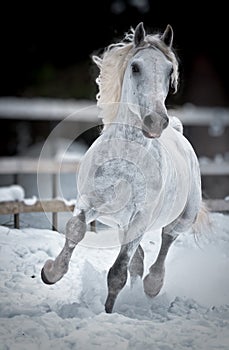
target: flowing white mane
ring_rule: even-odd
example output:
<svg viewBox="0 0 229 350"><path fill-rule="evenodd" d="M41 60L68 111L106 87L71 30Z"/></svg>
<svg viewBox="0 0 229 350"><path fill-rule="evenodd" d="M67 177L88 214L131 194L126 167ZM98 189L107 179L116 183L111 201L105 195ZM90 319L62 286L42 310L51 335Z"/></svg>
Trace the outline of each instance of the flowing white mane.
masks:
<svg viewBox="0 0 229 350"><path fill-rule="evenodd" d="M133 38L134 40L134 30L131 28L130 32L125 35L124 39L120 42L109 45L102 54L101 57L97 56L93 56L92 58L100 70L100 73L96 80L99 90L98 94L96 95L97 105L101 109L100 115L104 124L108 124L113 121L116 115L118 107L118 102L120 102L121 92L124 73L129 60L139 49L134 47ZM178 63L175 55L172 49L167 46L160 38L160 34L155 34L145 36L145 45L141 48L150 47L155 47L161 51L173 64L173 72L171 78L171 85L176 93L177 89L178 81Z"/></svg>

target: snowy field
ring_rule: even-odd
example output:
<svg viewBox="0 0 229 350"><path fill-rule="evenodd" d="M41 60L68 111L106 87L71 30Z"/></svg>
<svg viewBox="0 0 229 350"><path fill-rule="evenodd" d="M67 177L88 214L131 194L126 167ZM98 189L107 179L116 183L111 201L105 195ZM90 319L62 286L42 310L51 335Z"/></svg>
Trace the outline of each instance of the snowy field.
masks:
<svg viewBox="0 0 229 350"><path fill-rule="evenodd" d="M118 250L115 232L102 230L96 234L90 232L75 250L70 265L69 272L55 285L49 286L43 284L40 278L40 271L47 258L53 258L58 254L64 243L64 235L53 231L28 227L20 230L12 229L0 225L0 262L1 274L0 297L0 350L52 350L66 350L70 349L83 350L111 349L124 350L178 350L182 349L209 350L229 350L229 216L211 213L212 230L196 240L192 234L187 233L179 237L169 252L166 264L166 277L163 289L155 299L149 300L143 293L141 280L131 289L129 282L120 294L115 305L113 314L106 314L103 309L107 291L106 284L107 272L117 256ZM145 273L156 257L160 241L160 232L147 232L142 243L145 253Z"/></svg>

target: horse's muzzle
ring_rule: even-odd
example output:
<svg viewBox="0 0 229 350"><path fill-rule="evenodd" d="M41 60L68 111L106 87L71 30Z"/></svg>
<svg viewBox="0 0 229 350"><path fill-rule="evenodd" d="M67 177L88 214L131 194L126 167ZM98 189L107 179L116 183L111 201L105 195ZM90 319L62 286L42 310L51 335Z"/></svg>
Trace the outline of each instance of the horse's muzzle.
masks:
<svg viewBox="0 0 229 350"><path fill-rule="evenodd" d="M144 117L142 125L142 131L145 137L150 138L159 138L161 135L163 130L168 126L169 120L168 116L166 115L161 116L160 114L156 113L152 114L151 114Z"/></svg>

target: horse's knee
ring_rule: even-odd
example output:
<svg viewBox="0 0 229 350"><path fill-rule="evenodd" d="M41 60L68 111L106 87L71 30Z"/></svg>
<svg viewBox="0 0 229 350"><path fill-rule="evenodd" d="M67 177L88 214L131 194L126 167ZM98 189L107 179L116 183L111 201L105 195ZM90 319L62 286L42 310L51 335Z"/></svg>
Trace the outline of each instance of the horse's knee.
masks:
<svg viewBox="0 0 229 350"><path fill-rule="evenodd" d="M84 211L82 211L76 216L74 216L67 222L66 227L66 239L70 242L68 243L74 247L76 245L83 239L86 232L87 225L86 224Z"/></svg>

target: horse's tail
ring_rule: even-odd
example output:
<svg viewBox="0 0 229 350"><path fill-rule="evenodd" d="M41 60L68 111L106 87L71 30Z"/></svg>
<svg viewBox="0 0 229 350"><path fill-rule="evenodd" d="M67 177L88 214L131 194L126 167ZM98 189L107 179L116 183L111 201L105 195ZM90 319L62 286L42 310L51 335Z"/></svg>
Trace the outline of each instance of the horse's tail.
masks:
<svg viewBox="0 0 229 350"><path fill-rule="evenodd" d="M201 206L196 218L195 222L193 224L193 231L195 235L199 233L207 232L211 228L210 213L209 209L207 206L206 202L202 201L201 204Z"/></svg>

